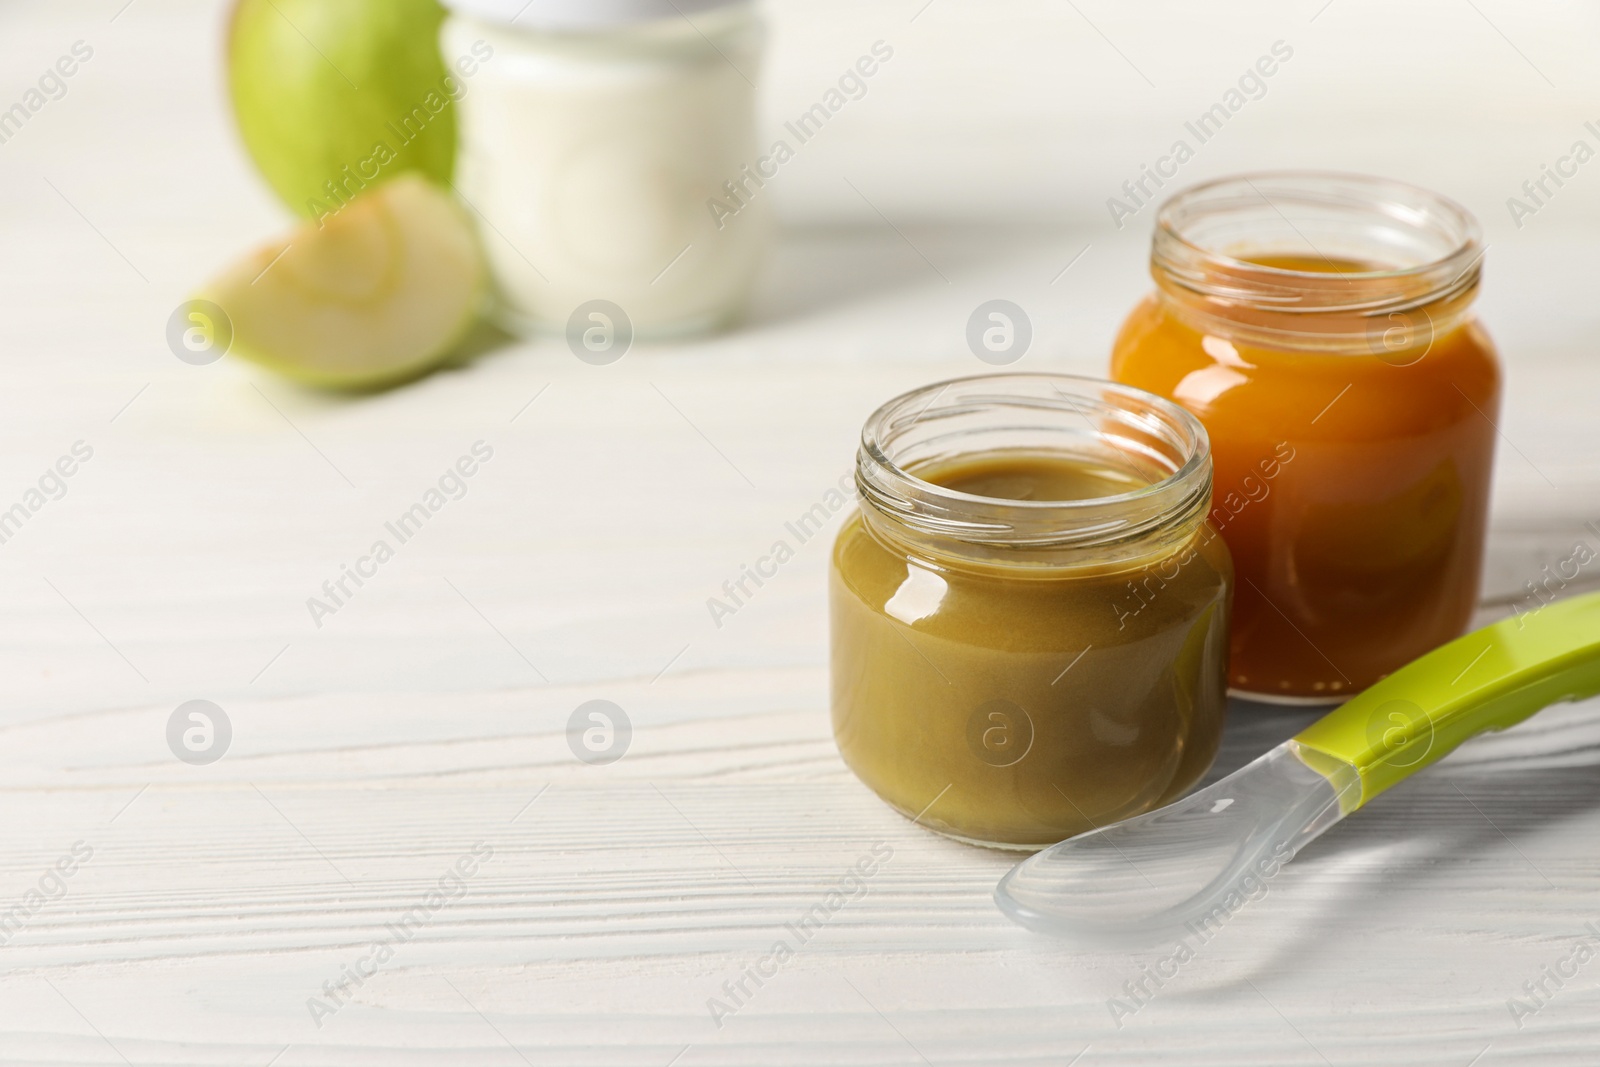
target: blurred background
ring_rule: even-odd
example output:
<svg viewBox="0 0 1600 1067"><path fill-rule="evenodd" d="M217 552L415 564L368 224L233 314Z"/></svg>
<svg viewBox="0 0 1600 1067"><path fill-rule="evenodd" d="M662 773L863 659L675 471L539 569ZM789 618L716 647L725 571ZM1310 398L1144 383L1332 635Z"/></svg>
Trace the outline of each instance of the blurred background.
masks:
<svg viewBox="0 0 1600 1067"><path fill-rule="evenodd" d="M1104 199L1159 153L1278 39L1295 50L1279 76L1184 171L1185 180L1268 166L1332 167L1389 174L1444 191L1474 208L1494 239L1509 222L1503 202L1599 119L1600 79L1588 52L1600 29L1600 9L1582 5L1520 4L1497 0L1426 0L1399 6L1364 0L1192 4L1161 0L1129 6L1097 0L930 0L770 0L762 6L770 27L762 111L770 132L811 105L839 73L880 38L897 49L888 77L872 80L868 103L847 109L786 171L772 192L784 222L799 226L872 221L872 213L839 179L846 173L898 222L919 219L1097 224L1105 219ZM14 227L45 210L26 175L76 157L88 142L107 167L76 178L116 213L127 237L212 203L196 186L228 189L242 200L227 213L203 217L249 237L271 203L244 158L222 142L236 141L221 86L226 4L165 0L86 0L55 12L40 1L15 0L0 11L0 55L16 98L69 43L66 32L97 47L95 59L48 118L6 149L4 220ZM1562 223L1595 221L1600 204L1594 189L1562 194ZM129 203L114 193L149 183L164 192Z"/></svg>

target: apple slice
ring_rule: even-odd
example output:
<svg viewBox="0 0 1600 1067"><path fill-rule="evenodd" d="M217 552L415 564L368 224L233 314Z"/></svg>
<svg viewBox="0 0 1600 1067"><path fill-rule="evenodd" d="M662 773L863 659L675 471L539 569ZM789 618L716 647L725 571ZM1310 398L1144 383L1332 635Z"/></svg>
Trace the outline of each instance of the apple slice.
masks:
<svg viewBox="0 0 1600 1067"><path fill-rule="evenodd" d="M473 324L485 294L486 272L472 223L452 196L418 175L404 175L362 192L336 213L299 228L287 238L262 247L223 273L199 295L221 307L232 328L231 352L303 382L331 388L371 388L411 378L443 362Z"/></svg>

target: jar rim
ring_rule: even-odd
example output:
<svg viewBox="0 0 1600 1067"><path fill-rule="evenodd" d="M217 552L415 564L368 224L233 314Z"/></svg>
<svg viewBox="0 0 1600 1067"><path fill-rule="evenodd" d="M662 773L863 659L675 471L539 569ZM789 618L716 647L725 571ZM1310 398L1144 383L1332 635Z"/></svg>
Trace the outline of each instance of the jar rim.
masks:
<svg viewBox="0 0 1600 1067"><path fill-rule="evenodd" d="M1186 187L1165 200L1157 214L1150 261L1158 280L1221 304L1243 305L1278 314L1341 312L1378 316L1450 300L1472 291L1478 283L1485 249L1478 220L1464 206L1442 194L1399 180L1339 171L1286 170L1233 174ZM1263 207L1262 217L1275 225L1280 220L1319 257L1330 260L1283 211L1284 206L1347 216L1344 225L1383 245L1384 251L1411 262L1380 269L1313 271L1259 263L1198 236L1206 224L1225 230L1224 216ZM1350 259L1377 263L1379 255L1350 255Z"/></svg>
<svg viewBox="0 0 1600 1067"><path fill-rule="evenodd" d="M863 425L857 459L857 484L863 504L918 533L973 545L1091 547L1138 541L1154 531L1176 528L1203 517L1210 503L1211 457L1209 438L1200 421L1182 407L1145 390L1089 376L1022 372L1004 372L947 379L904 392L878 407ZM949 488L919 477L910 467L921 466L898 455L897 443L919 428L934 428L939 420L956 420L955 429L928 437L927 447L942 447L953 434L975 432L963 424L982 410L1022 409L1040 418L1081 421L1100 439L1110 432L1124 433L1107 450L1130 456L1140 452L1165 472L1137 489L1108 496L1063 500L1020 500L984 496ZM996 450L981 447L940 453L944 459ZM1042 430L1047 427L1016 425L1013 431Z"/></svg>
<svg viewBox="0 0 1600 1067"><path fill-rule="evenodd" d="M687 19L688 15L732 7L753 7L753 0L442 0L443 5L454 13L472 16L489 23L520 29L564 32L601 31L667 20Z"/></svg>

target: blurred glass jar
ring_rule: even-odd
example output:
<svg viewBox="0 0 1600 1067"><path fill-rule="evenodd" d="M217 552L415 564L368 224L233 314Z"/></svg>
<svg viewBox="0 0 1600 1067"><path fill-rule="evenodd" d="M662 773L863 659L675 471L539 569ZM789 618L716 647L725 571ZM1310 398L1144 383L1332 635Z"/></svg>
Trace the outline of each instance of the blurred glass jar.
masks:
<svg viewBox="0 0 1600 1067"><path fill-rule="evenodd" d="M755 101L763 32L750 0L445 0L451 12L441 31L446 63L472 56L475 69L458 97L460 140L456 186L481 223L486 253L497 281L502 324L516 332L561 330L578 306L601 299L619 306L636 336L678 336L712 330L734 319L743 308L771 230L763 179L751 169L757 160ZM738 208L731 216L714 203Z"/></svg>

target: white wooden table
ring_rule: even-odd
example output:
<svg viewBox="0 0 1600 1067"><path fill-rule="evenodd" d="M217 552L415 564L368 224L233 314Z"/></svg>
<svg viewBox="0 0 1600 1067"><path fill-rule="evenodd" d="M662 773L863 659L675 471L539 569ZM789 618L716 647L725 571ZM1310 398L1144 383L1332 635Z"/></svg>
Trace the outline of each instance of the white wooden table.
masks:
<svg viewBox="0 0 1600 1067"><path fill-rule="evenodd" d="M0 1062L23 1064L1030 1064L1592 1064L1600 1061L1600 962L1587 962L1538 1010L1519 1021L1507 1006L1600 922L1600 705L1564 707L1464 750L1324 837L1131 1016L1114 1021L1110 1003L1166 953L1086 953L1033 937L1002 920L989 896L1009 857L936 839L889 812L843 769L827 731L823 537L810 543L734 617L714 625L705 603L848 470L862 417L895 391L981 368L961 341L966 317L980 301L1004 295L1031 313L1036 341L1019 368L1098 373L1118 318L1142 290L1145 231L881 222L787 233L746 329L697 344L638 348L612 367L582 365L559 342L510 346L396 392L347 400L303 392L230 362L191 368L166 351L164 320L196 279L275 226L276 214L234 146L214 89L213 24L178 5L143 0L123 17L35 6L6 14L5 69L27 72L92 28L99 63L0 153L0 507L7 507L80 440L94 455L0 550L0 932ZM1484 619L1493 619L1600 517L1591 234L1548 226L1496 240L1483 307L1510 367ZM495 453L455 500L319 628L305 604L477 440ZM205 767L174 759L165 735L173 709L192 698L216 701L232 725L227 755ZM592 698L624 707L634 734L620 762L591 767L568 749L568 716ZM1302 713L1236 707L1216 774L1236 767L1308 721ZM893 855L803 946L788 928L875 848ZM724 989L758 963L771 974L737 1001ZM781 938L797 949L780 967L761 963ZM738 1010L713 1022L712 998Z"/></svg>

